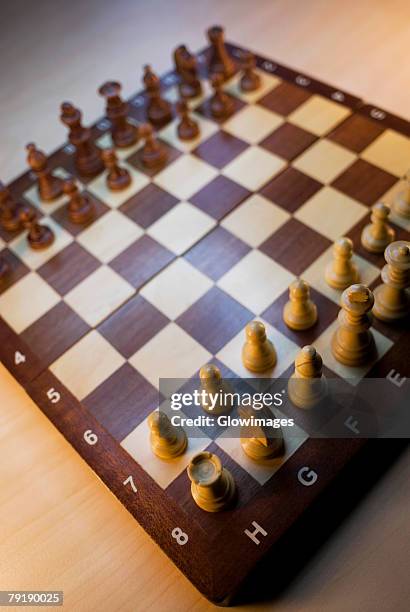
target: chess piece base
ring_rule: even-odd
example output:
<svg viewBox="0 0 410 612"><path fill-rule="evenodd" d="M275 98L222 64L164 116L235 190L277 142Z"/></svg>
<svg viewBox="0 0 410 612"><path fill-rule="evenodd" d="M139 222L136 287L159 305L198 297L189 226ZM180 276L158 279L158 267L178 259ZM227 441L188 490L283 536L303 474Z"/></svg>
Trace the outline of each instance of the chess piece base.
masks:
<svg viewBox="0 0 410 612"><path fill-rule="evenodd" d="M180 83L179 88L180 96L184 99L192 99L197 97L201 95L202 89L200 82L195 85L187 83Z"/></svg>
<svg viewBox="0 0 410 612"><path fill-rule="evenodd" d="M144 167L149 168L156 168L161 166L165 164L167 160L168 156L167 151L161 146L159 146L158 149L145 151L144 148L141 153L141 161Z"/></svg>
<svg viewBox="0 0 410 612"><path fill-rule="evenodd" d="M81 157L77 156L75 161L75 165L80 175L88 177L94 176L98 174L104 170L104 165L100 156L100 153L98 149L95 149L91 154L86 157Z"/></svg>
<svg viewBox="0 0 410 612"><path fill-rule="evenodd" d="M86 223L90 221L94 218L95 214L95 207L92 201L85 194L81 196L82 200L81 206L78 208L68 208L68 214L70 219L73 223L81 225Z"/></svg>
<svg viewBox="0 0 410 612"><path fill-rule="evenodd" d="M293 374L288 383L288 395L292 403L297 407L303 409L311 409L323 400L327 393L328 389L327 381L323 375L319 378L303 378L296 376Z"/></svg>
<svg viewBox="0 0 410 612"><path fill-rule="evenodd" d="M218 119L219 118L227 117L229 115L233 112L234 104L232 100L227 95L226 101L222 101L217 97L212 98L210 102L210 107L212 116Z"/></svg>
<svg viewBox="0 0 410 612"><path fill-rule="evenodd" d="M299 313L295 313L293 304L290 300L285 306L283 312L283 318L286 325L291 329L299 331L300 330L305 330L311 328L316 323L318 315L317 314L317 307L311 300L307 305L303 312Z"/></svg>
<svg viewBox="0 0 410 612"><path fill-rule="evenodd" d="M163 438L151 435L150 439L151 441L151 447L154 454L159 458L165 460L172 459L183 454L186 449L188 444L187 437L184 430L175 428L174 432L175 434L175 440L171 443Z"/></svg>
<svg viewBox="0 0 410 612"><path fill-rule="evenodd" d="M42 250L48 248L53 243L55 238L53 233L49 227L45 226L40 226L42 231L39 231L38 235L34 238L29 234L27 238L30 247L34 250Z"/></svg>
<svg viewBox="0 0 410 612"><path fill-rule="evenodd" d="M152 123L156 127L161 127L163 126L172 119L172 113L171 108L167 101L161 99L161 104L156 104L148 107L147 112L147 117L150 123Z"/></svg>
<svg viewBox="0 0 410 612"><path fill-rule="evenodd" d="M281 435L276 438L269 439L269 444L266 446L260 442L257 438L240 438L241 445L244 452L248 456L253 460L259 462L268 461L274 458L276 458L284 454L284 441L282 435Z"/></svg>
<svg viewBox="0 0 410 612"><path fill-rule="evenodd" d="M275 366L277 359L276 352L272 343L267 339L262 350L258 347L247 343L246 342L242 350L242 360L245 367L250 371L256 373L261 373L271 369Z"/></svg>
<svg viewBox="0 0 410 612"><path fill-rule="evenodd" d="M261 83L261 79L259 75L255 73L251 76L244 75L241 79L240 82L240 87L242 91L246 93L255 91L259 88Z"/></svg>
<svg viewBox="0 0 410 612"><path fill-rule="evenodd" d="M327 266L325 270L325 279L327 283L330 287L341 291L345 289L351 285L359 282L359 272L356 266L351 262L351 271L347 274L341 274L337 273L334 269L333 262L330 262Z"/></svg>
<svg viewBox="0 0 410 612"><path fill-rule="evenodd" d="M179 124L177 129L178 137L182 140L187 141L192 140L198 137L200 132L198 124L195 122L191 122L187 125L183 124L184 123Z"/></svg>
<svg viewBox="0 0 410 612"><path fill-rule="evenodd" d="M219 496L207 496L207 487L202 487L193 482L191 484L191 494L196 504L203 510L210 512L218 512L229 508L235 500L237 492L235 482L231 474L227 469L223 468L222 471L220 488L221 492Z"/></svg>
<svg viewBox="0 0 410 612"><path fill-rule="evenodd" d="M360 367L373 360L376 355L376 348L374 338L372 334L369 330L353 334L346 330L339 328L334 334L331 341L331 348L333 355L337 361L350 367Z"/></svg>
<svg viewBox="0 0 410 612"><path fill-rule="evenodd" d="M120 130L113 130L112 135L112 139L116 147L121 148L126 148L132 146L137 143L138 139L138 132L136 126L129 123L127 123L125 128Z"/></svg>
<svg viewBox="0 0 410 612"><path fill-rule="evenodd" d="M107 176L107 185L110 190L115 191L120 191L126 189L131 183L131 176L127 170L123 168L119 168L117 172L112 177L109 173Z"/></svg>
<svg viewBox="0 0 410 612"><path fill-rule="evenodd" d="M38 191L40 199L46 202L49 202L55 200L63 194L62 180L58 177L52 176L47 180L46 186L43 186L39 180Z"/></svg>
<svg viewBox="0 0 410 612"><path fill-rule="evenodd" d="M373 313L375 317L383 321L390 322L397 321L407 316L410 312L410 293L403 289L397 289L384 285L379 285L374 291L375 302L373 308Z"/></svg>
<svg viewBox="0 0 410 612"><path fill-rule="evenodd" d="M393 241L395 237L395 233L393 229L389 227L386 227L386 235L384 239L378 239L373 236L372 229L372 224L367 224L363 230L361 236L361 241L364 248L370 252L375 253L383 253L386 247Z"/></svg>

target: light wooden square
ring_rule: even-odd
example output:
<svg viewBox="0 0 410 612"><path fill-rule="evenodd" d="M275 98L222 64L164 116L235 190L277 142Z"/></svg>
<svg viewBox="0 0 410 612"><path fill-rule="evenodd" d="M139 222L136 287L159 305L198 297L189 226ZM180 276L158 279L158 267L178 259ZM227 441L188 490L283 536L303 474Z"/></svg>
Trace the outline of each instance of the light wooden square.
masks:
<svg viewBox="0 0 410 612"><path fill-rule="evenodd" d="M0 310L1 316L16 333L19 334L45 314L61 301L59 295L39 276L34 271L25 276L0 296Z"/></svg>
<svg viewBox="0 0 410 612"><path fill-rule="evenodd" d="M150 443L150 431L147 419L146 419L131 432L121 443L121 445L155 481L160 487L164 489L169 485L185 470L192 459L196 454L202 451L210 444L211 440L203 434L198 433L198 437L188 437L188 446L183 455L169 460L164 460L159 458L153 453Z"/></svg>
<svg viewBox="0 0 410 612"><path fill-rule="evenodd" d="M111 208L116 209L133 196L149 184L149 179L145 174L135 169L129 164L125 162L121 162L121 167L127 169L131 176L131 184L125 189L116 192L109 189L106 183L107 172L105 171L98 176L98 177L88 184L87 189L103 202Z"/></svg>
<svg viewBox="0 0 410 612"><path fill-rule="evenodd" d="M193 112L191 115L192 119L196 121L199 125L200 133L198 137L192 140L184 141L179 138L177 132L177 127L180 121L180 118L174 120L159 132L160 138L179 150L188 153L194 149L218 131L218 126L213 122L206 119L197 113Z"/></svg>
<svg viewBox="0 0 410 612"><path fill-rule="evenodd" d="M303 278L307 283L316 289L321 293L339 305L342 292L332 288L325 282L325 270L327 266L333 259L333 246L331 246L303 272ZM380 269L355 253L352 260L359 269L360 277L360 282L368 286L377 278L380 273Z"/></svg>
<svg viewBox="0 0 410 612"><path fill-rule="evenodd" d="M240 81L243 73L241 72L236 75L225 85L224 90L236 97L241 99L249 104L253 104L269 93L272 90L278 86L282 81L279 77L265 73L266 72L256 68L255 71L261 78L261 83L257 90L250 92L243 92L240 87Z"/></svg>
<svg viewBox="0 0 410 612"><path fill-rule="evenodd" d="M294 361L295 358L300 348L275 328L259 317L256 319L262 321L265 325L267 336L274 346L277 354L277 362L273 369L263 373L253 373L246 369L242 361L242 349L245 342L245 328L240 332L227 344L219 351L216 357L235 373L242 378L254 378L258 379L263 378L280 377Z"/></svg>
<svg viewBox="0 0 410 612"><path fill-rule="evenodd" d="M294 167L308 175L323 183L329 183L350 166L356 160L356 155L339 145L326 140L321 140L314 144L304 153L293 162Z"/></svg>
<svg viewBox="0 0 410 612"><path fill-rule="evenodd" d="M351 110L337 103L317 95L314 95L297 108L288 118L290 122L318 136L321 136L328 132L350 115Z"/></svg>
<svg viewBox="0 0 410 612"><path fill-rule="evenodd" d="M261 106L253 105L246 106L229 119L224 124L224 130L233 135L252 144L255 144L261 141L282 124L284 120L281 116Z"/></svg>
<svg viewBox="0 0 410 612"><path fill-rule="evenodd" d="M239 206L232 211L221 223L223 227L248 244L253 247L257 247L271 235L275 232L290 218L290 214L278 206L274 204L259 194L254 194L247 199Z"/></svg>
<svg viewBox="0 0 410 612"><path fill-rule="evenodd" d="M45 214L51 214L67 202L68 198L64 193L54 200L50 202L46 202L40 199L37 187L37 180L28 190L23 193L23 197L29 201L32 204L38 208ZM52 173L53 175L63 179L69 178L69 174L63 167L57 167ZM82 189L82 185L77 181L78 186Z"/></svg>
<svg viewBox="0 0 410 612"><path fill-rule="evenodd" d="M377 138L361 153L361 157L367 161L399 177L404 175L408 170L410 166L410 138L400 134L392 130L388 129Z"/></svg>
<svg viewBox="0 0 410 612"><path fill-rule="evenodd" d="M80 283L65 296L65 302L90 326L96 326L106 318L110 314L134 294L134 288L110 268L102 266Z"/></svg>
<svg viewBox="0 0 410 612"><path fill-rule="evenodd" d="M149 227L147 233L156 240L174 253L180 255L188 249L214 227L216 223L214 219L189 203L181 202L170 210L170 211Z"/></svg>
<svg viewBox="0 0 410 612"><path fill-rule="evenodd" d="M172 389L172 382L166 387L172 391L179 388L181 379L189 378L211 359L211 354L187 333L174 323L172 322L165 327L146 344L133 355L129 361L131 365L141 373L154 387L159 388L159 378L175 379L175 389Z"/></svg>
<svg viewBox="0 0 410 612"><path fill-rule="evenodd" d="M203 274L183 259L178 258L149 282L140 290L140 294L162 312L170 319L175 319L194 303L211 288L213 283Z"/></svg>
<svg viewBox="0 0 410 612"><path fill-rule="evenodd" d="M143 234L143 230L135 223L117 211L110 211L95 222L78 236L77 241L100 261L106 263L115 257L129 246Z"/></svg>
<svg viewBox="0 0 410 612"><path fill-rule="evenodd" d="M216 177L218 173L212 166L190 154L186 154L181 156L175 161L155 176L154 182L162 188L181 200L187 200L193 195Z"/></svg>
<svg viewBox="0 0 410 612"><path fill-rule="evenodd" d="M97 331L92 330L51 365L50 370L74 395L80 401L93 391L116 371L126 361Z"/></svg>
<svg viewBox="0 0 410 612"><path fill-rule="evenodd" d="M331 341L333 336L339 325L338 320L336 320L315 340L315 347L321 356L325 365L331 370L344 379L353 386L356 386L372 367L374 363L382 358L393 345L392 341L374 329L371 329L375 339L378 357L364 366L352 368L342 364L335 359L331 350Z"/></svg>
<svg viewBox="0 0 410 612"><path fill-rule="evenodd" d="M54 233L54 243L46 249L37 251L31 248L27 240L27 233L20 234L17 238L10 243L9 247L30 269L35 270L54 257L58 253L70 244L73 240L72 236L66 231L50 217L40 221L41 224L49 227Z"/></svg>
<svg viewBox="0 0 410 612"><path fill-rule="evenodd" d="M326 186L318 192L301 207L296 212L294 216L305 224L333 241L341 236L346 235L351 228L368 212L368 208L331 187Z"/></svg>
<svg viewBox="0 0 410 612"><path fill-rule="evenodd" d="M308 434L295 423L293 427L281 427L285 446L283 455L268 461L262 463L254 461L243 451L239 437L235 435L235 428L231 428L227 430L215 440L216 444L225 452L249 474L261 485L264 485L286 462L302 445L308 438ZM272 418L276 418L283 419L287 417L276 408L272 408Z"/></svg>
<svg viewBox="0 0 410 612"><path fill-rule="evenodd" d="M234 160L224 167L223 172L224 175L251 191L256 191L259 189L281 170L286 166L286 162L280 157L264 150L257 146L251 146L238 156Z"/></svg>
<svg viewBox="0 0 410 612"><path fill-rule="evenodd" d="M218 286L255 314L259 314L269 306L289 285L294 280L294 276L287 271L287 270L267 256L259 251L252 250L226 273L218 282Z"/></svg>

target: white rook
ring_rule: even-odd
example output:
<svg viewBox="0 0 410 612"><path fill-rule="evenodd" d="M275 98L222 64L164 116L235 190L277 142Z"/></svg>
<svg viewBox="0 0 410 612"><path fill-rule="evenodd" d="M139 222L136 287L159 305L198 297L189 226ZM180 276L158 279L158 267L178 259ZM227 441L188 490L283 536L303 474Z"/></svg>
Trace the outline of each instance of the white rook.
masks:
<svg viewBox="0 0 410 612"><path fill-rule="evenodd" d="M253 528L254 526L254 531L251 531L247 528L244 532L256 545L260 545L260 541L257 536L260 534L265 537L267 536L267 532L255 521L253 521L252 524Z"/></svg>

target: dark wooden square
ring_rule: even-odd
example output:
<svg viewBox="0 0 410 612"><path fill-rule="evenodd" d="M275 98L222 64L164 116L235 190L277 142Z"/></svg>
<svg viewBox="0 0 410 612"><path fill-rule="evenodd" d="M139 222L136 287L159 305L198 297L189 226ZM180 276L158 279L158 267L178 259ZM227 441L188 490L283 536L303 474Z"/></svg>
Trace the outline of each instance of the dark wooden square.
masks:
<svg viewBox="0 0 410 612"><path fill-rule="evenodd" d="M349 168L333 181L332 186L341 191L350 197L359 201L369 206L373 204L397 182L397 178L389 173L361 159L357 159Z"/></svg>
<svg viewBox="0 0 410 612"><path fill-rule="evenodd" d="M173 162L182 155L182 152L177 149L164 141L160 139L158 139L161 145L167 152L167 157L163 164L160 165L153 168L148 168L143 165L141 161L141 149L138 149L136 152L126 159L127 163L128 163L141 172L145 174L150 177L153 177Z"/></svg>
<svg viewBox="0 0 410 612"><path fill-rule="evenodd" d="M38 274L61 295L65 295L93 272L101 265L99 261L77 243L73 242L38 269Z"/></svg>
<svg viewBox="0 0 410 612"><path fill-rule="evenodd" d="M113 437L119 441L123 439L155 409L157 404L159 395L157 390L131 366L127 362L82 401L85 406L91 412Z"/></svg>
<svg viewBox="0 0 410 612"><path fill-rule="evenodd" d="M360 115L352 114L347 119L326 137L345 147L357 153L361 152L377 138L384 131L384 127Z"/></svg>
<svg viewBox="0 0 410 612"><path fill-rule="evenodd" d="M332 244L331 241L296 219L291 218L264 242L259 246L259 250L266 254L287 269L298 276Z"/></svg>
<svg viewBox="0 0 410 612"><path fill-rule="evenodd" d="M271 152L289 161L293 160L317 140L317 137L309 132L299 127L289 123L284 123L261 142L259 145Z"/></svg>
<svg viewBox="0 0 410 612"><path fill-rule="evenodd" d="M260 193L271 201L285 209L289 212L293 213L324 186L319 182L292 167L288 167L281 173L262 188Z"/></svg>
<svg viewBox="0 0 410 612"><path fill-rule="evenodd" d="M45 367L47 367L62 355L86 334L90 329L88 325L67 305L62 301L54 307L29 327L22 334L22 338L33 348Z"/></svg>
<svg viewBox="0 0 410 612"><path fill-rule="evenodd" d="M28 267L7 248L0 251L0 259L5 262L8 268L6 273L0 280L0 295L12 286L27 274L29 273Z"/></svg>
<svg viewBox="0 0 410 612"><path fill-rule="evenodd" d="M138 289L174 259L175 255L173 254L149 236L144 235L114 259L110 263L110 267L123 277L136 289Z"/></svg>
<svg viewBox="0 0 410 612"><path fill-rule="evenodd" d="M210 352L215 354L228 342L253 318L253 314L217 287L213 287L201 298L180 316L175 322L194 338Z"/></svg>
<svg viewBox="0 0 410 612"><path fill-rule="evenodd" d="M59 207L52 215L56 222L69 232L72 236L78 236L80 233L93 224L106 213L110 210L110 208L89 192L84 191L93 203L95 207L95 216L89 222L82 224L75 224L69 218L66 205Z"/></svg>
<svg viewBox="0 0 410 612"><path fill-rule="evenodd" d="M353 241L355 253L364 258L374 265L380 268L384 267L385 262L383 253L375 254L368 251L362 246L361 239L361 234L363 229L370 221L371 212L370 212L358 222L346 235ZM402 228L391 223L388 224L395 230L395 240L408 240L409 236L408 232Z"/></svg>
<svg viewBox="0 0 410 612"><path fill-rule="evenodd" d="M124 357L128 359L154 336L169 322L168 318L164 315L148 302L141 295L136 295L127 302L99 326L98 330Z"/></svg>
<svg viewBox="0 0 410 612"><path fill-rule="evenodd" d="M212 96L208 98L200 105L194 110L199 113L206 118L214 121L219 124L222 124L229 119L245 106L245 103L238 98L231 95L227 93L227 96L233 101L233 105L232 110L229 115L223 117L223 118L214 118L211 112L210 102Z"/></svg>
<svg viewBox="0 0 410 612"><path fill-rule="evenodd" d="M120 211L140 225L142 228L147 229L150 225L156 221L177 204L179 200L154 184L152 182L127 201L120 207Z"/></svg>
<svg viewBox="0 0 410 612"><path fill-rule="evenodd" d="M290 114L311 97L311 93L307 90L287 82L283 82L276 87L261 99L259 100L259 104L281 115L286 116Z"/></svg>
<svg viewBox="0 0 410 612"><path fill-rule="evenodd" d="M318 319L314 326L307 330L299 331L292 330L283 322L283 309L289 298L289 291L287 290L268 307L260 316L295 343L302 347L308 344L315 344L316 339L323 333L336 318L340 309L338 305L310 286L310 297L316 305L318 310ZM281 377L286 379L286 374Z"/></svg>
<svg viewBox="0 0 410 612"><path fill-rule="evenodd" d="M222 277L224 274L249 252L250 247L222 227L218 226L187 252L184 256L190 263L215 281Z"/></svg>
<svg viewBox="0 0 410 612"><path fill-rule="evenodd" d="M219 175L199 191L190 198L190 202L211 216L218 220L222 219L226 214L232 210L251 194L248 190L226 177Z"/></svg>
<svg viewBox="0 0 410 612"><path fill-rule="evenodd" d="M199 145L193 152L196 156L221 170L225 166L246 149L250 145L240 139L222 130L221 130Z"/></svg>

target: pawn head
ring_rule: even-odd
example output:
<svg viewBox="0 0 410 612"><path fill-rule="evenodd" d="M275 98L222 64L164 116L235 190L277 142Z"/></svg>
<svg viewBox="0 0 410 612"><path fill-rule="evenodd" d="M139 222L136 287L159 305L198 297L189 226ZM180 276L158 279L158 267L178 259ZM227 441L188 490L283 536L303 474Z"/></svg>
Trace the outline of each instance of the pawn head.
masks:
<svg viewBox="0 0 410 612"><path fill-rule="evenodd" d="M199 374L200 380L204 382L215 381L220 381L222 377L221 378L221 373L218 367L213 364L207 364L201 368Z"/></svg>
<svg viewBox="0 0 410 612"><path fill-rule="evenodd" d="M353 244L352 240L347 237L341 237L335 242L334 247L334 253L339 256L348 258L352 255L353 251Z"/></svg>
<svg viewBox="0 0 410 612"><path fill-rule="evenodd" d="M265 327L263 323L259 321L251 321L246 327L246 336L248 341L253 342L263 342L266 338L266 331Z"/></svg>

